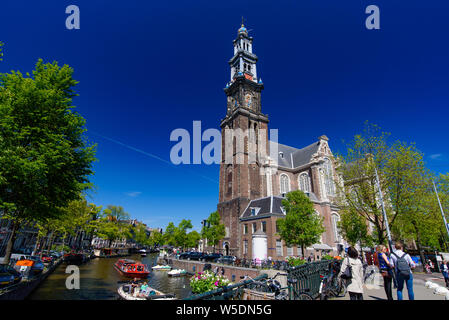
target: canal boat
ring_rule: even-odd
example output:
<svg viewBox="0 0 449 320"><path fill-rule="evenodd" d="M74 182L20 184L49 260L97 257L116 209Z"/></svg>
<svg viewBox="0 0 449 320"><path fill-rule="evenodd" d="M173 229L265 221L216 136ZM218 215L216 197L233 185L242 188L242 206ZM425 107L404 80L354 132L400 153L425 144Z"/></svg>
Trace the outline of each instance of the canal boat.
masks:
<svg viewBox="0 0 449 320"><path fill-rule="evenodd" d="M174 294L165 294L160 291L150 287L148 287L145 293L140 293L140 287L137 287L132 290L132 284L124 284L119 287L117 291L120 299L129 300L176 300Z"/></svg>
<svg viewBox="0 0 449 320"><path fill-rule="evenodd" d="M147 254L145 249L140 249L142 250L139 250L141 257L146 257Z"/></svg>
<svg viewBox="0 0 449 320"><path fill-rule="evenodd" d="M65 254L64 253L63 260L66 264L72 264L77 265L81 264L86 261L86 260L85 256L81 253L70 252Z"/></svg>
<svg viewBox="0 0 449 320"><path fill-rule="evenodd" d="M167 265L156 265L158 266L153 266L152 269L154 270L167 271L171 270L171 266Z"/></svg>
<svg viewBox="0 0 449 320"><path fill-rule="evenodd" d="M185 275L187 273L186 270L182 269L174 269L172 270L167 273L168 275L173 277Z"/></svg>
<svg viewBox="0 0 449 320"><path fill-rule="evenodd" d="M25 256L21 258L23 259L18 260L15 264L14 269L24 275L29 276L33 276L42 273L45 267L43 262L36 256Z"/></svg>
<svg viewBox="0 0 449 320"><path fill-rule="evenodd" d="M146 278L149 274L150 272L145 264L128 259L119 259L114 265L114 267L121 275L129 277L140 278Z"/></svg>

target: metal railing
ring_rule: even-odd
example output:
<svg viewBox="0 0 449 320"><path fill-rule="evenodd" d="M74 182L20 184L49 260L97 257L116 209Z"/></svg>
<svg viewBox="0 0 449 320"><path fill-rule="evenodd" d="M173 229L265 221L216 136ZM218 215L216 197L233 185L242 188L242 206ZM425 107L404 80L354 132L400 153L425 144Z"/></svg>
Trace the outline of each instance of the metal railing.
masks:
<svg viewBox="0 0 449 320"><path fill-rule="evenodd" d="M200 294L195 294L188 297L183 300L239 300L242 296L245 288L252 283L256 281L262 281L268 278L268 274L263 274L253 279L247 280L234 284Z"/></svg>
<svg viewBox="0 0 449 320"><path fill-rule="evenodd" d="M305 290L315 299L319 296L319 289L321 281L320 274L328 274L330 271L330 265L332 261L326 260L316 262L308 263L295 267L291 267L287 272L288 274L287 278L294 281L291 288L296 293L304 292Z"/></svg>

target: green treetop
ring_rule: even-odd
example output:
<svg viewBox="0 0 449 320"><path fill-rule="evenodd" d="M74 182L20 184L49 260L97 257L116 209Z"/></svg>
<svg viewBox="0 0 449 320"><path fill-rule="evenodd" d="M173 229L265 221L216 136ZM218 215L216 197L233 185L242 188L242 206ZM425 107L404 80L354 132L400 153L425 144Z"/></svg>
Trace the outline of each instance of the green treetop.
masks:
<svg viewBox="0 0 449 320"><path fill-rule="evenodd" d="M287 193L286 199L282 200L282 204L286 212L285 218L281 218L277 220L280 238L284 240L287 246L296 245L301 246L303 256L304 255L306 247L318 242L322 234L325 230L322 224L322 219L314 210L313 204L307 196L302 191L298 190Z"/></svg>

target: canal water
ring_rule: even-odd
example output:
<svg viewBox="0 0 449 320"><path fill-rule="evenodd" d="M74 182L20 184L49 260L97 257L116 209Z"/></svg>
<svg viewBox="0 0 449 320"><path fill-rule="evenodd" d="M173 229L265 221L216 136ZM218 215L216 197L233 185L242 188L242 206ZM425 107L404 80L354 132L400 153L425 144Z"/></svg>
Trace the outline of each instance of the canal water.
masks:
<svg viewBox="0 0 449 320"><path fill-rule="evenodd" d="M105 300L118 299L117 289L120 281L128 280L128 278L121 276L113 265L119 258L95 258L79 266L80 272L80 289L74 289L70 290L66 288L65 282L70 273L65 274L66 264L63 263L56 268L54 272L46 278L34 292L27 299L38 300ZM178 299L185 298L191 294L191 289L189 283L189 276L173 277L168 276L166 271L151 271L147 280L150 287L161 291L164 293L174 293ZM146 258L139 255L134 255L127 258L139 261L148 265L149 268L156 265L158 254L148 254Z"/></svg>

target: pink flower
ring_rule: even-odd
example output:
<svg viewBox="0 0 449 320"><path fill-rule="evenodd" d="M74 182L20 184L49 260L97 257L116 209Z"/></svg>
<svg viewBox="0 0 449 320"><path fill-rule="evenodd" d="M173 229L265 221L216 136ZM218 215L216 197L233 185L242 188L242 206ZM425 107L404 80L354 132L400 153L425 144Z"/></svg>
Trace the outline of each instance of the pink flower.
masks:
<svg viewBox="0 0 449 320"><path fill-rule="evenodd" d="M216 281L214 285L217 286L218 286L218 281Z"/></svg>

